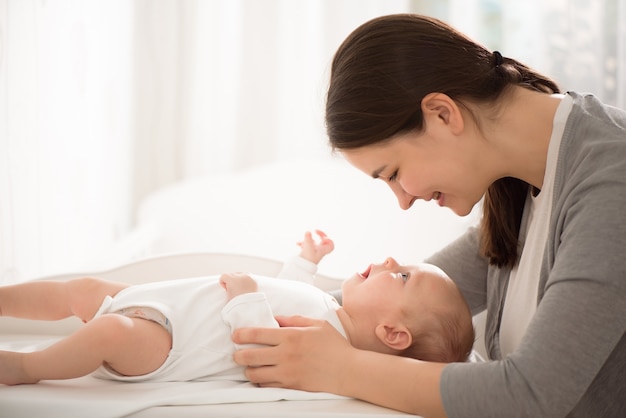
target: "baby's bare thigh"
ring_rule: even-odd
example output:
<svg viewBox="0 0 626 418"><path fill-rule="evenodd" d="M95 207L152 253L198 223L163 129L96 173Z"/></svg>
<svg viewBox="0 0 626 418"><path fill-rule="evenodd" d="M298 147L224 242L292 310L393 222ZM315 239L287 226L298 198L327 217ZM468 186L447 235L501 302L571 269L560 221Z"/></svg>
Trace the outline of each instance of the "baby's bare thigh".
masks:
<svg viewBox="0 0 626 418"><path fill-rule="evenodd" d="M119 349L115 350L114 354L106 360L109 366L121 375L130 376L138 376L150 373L158 369L166 361L172 346L172 336L163 326L152 321L140 318L123 317L125 323L122 331L117 334L116 338Z"/></svg>

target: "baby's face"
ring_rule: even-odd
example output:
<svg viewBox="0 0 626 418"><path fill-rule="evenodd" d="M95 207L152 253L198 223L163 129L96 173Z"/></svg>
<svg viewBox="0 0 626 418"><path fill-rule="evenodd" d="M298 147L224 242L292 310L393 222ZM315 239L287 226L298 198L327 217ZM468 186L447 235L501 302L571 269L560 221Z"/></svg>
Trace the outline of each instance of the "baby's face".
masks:
<svg viewBox="0 0 626 418"><path fill-rule="evenodd" d="M456 306L451 304L462 304L461 296L452 280L441 270L437 267L429 264L423 264L407 266L400 265L391 257L380 264L372 264L362 273L357 273L343 283L343 307L353 315L358 315L362 318L370 316L374 322L389 318L395 318L400 315L402 310L417 314L425 314L444 306Z"/></svg>

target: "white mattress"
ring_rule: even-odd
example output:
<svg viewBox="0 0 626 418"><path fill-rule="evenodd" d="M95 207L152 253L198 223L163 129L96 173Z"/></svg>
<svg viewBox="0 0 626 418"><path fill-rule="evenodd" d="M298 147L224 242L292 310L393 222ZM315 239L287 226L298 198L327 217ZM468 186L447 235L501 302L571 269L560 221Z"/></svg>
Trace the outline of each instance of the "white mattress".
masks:
<svg viewBox="0 0 626 418"><path fill-rule="evenodd" d="M0 417L91 418L181 416L226 417L255 416L261 417L298 416L385 417L407 415L352 399L344 399L331 394L306 392L272 388L258 388L247 382L182 382L160 383L129 383L106 381L87 376L82 378L63 381L47 381L34 385L4 387L0 388Z"/></svg>

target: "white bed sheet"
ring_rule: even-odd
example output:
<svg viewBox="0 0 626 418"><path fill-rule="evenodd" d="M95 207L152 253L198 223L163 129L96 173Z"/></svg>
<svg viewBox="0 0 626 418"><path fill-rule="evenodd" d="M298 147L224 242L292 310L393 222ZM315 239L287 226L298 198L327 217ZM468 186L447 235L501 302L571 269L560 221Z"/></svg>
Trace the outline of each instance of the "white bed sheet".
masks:
<svg viewBox="0 0 626 418"><path fill-rule="evenodd" d="M192 412L205 416L276 416L293 414L298 410L298 416L302 416L301 411L315 411L325 416L333 416L339 413L343 416L356 409L366 411L369 416L392 416L401 414L328 393L311 393L302 391L273 388L259 388L248 382L219 381L207 382L159 382L127 383L104 380L88 376L64 381L44 381L34 385L0 387L0 416L5 417L88 418L108 418L134 416L150 417L154 408L160 409L165 416L182 416ZM185 407L184 414L175 407ZM8 345L15 349L15 340ZM31 347L34 339L25 343Z"/></svg>
<svg viewBox="0 0 626 418"><path fill-rule="evenodd" d="M47 381L34 385L4 387L0 389L0 416L9 418L34 417L59 418L96 418L174 416L209 416L213 417L264 416L270 417L285 416L343 416L368 416L385 417L406 415L352 399L346 399L330 394L271 388L258 388L247 382L207 382L129 383L106 381L88 376L82 378L63 381Z"/></svg>
<svg viewBox="0 0 626 418"><path fill-rule="evenodd" d="M64 381L44 381L34 385L0 386L0 417L15 418L38 417L57 418L178 417L340 417L344 418L413 416L357 400L329 394L270 388L259 388L247 382L155 382L127 383L103 380L88 376ZM138 261L104 272L77 273L51 277L60 281L82 276L94 276L136 284L146 282L221 273L225 271L246 271L270 275L277 274L282 263L269 259L231 254L178 254L155 257ZM21 320L10 318L0 318L0 350L30 351L44 347L79 326L80 322L74 318L54 322ZM320 276L317 283L321 288L331 289L340 284L330 278Z"/></svg>

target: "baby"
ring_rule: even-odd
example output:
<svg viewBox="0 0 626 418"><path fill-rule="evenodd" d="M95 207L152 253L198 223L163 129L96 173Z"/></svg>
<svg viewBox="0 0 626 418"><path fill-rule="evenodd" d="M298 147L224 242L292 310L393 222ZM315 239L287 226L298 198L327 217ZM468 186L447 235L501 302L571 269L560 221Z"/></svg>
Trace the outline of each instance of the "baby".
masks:
<svg viewBox="0 0 626 418"><path fill-rule="evenodd" d="M292 279L287 280L237 273L133 285L91 278L83 278L66 281L41 280L0 287L0 315L22 318L56 320L75 315L86 323L76 332L44 349L30 353L0 351L0 383L10 385L36 382L47 379L67 379L92 374L97 377L127 381L245 380L242 368L234 363L232 356L237 348L230 339L232 330L246 326L278 327L273 315L301 315L326 319L357 348L433 361L450 362L466 360L475 341L470 311L454 283L440 270L432 265L402 266L390 257L380 264L373 264L342 283L343 307L330 295L311 284L319 261L334 249L334 243L321 231L316 231L319 240L306 231L299 257L286 264L278 277Z"/></svg>

